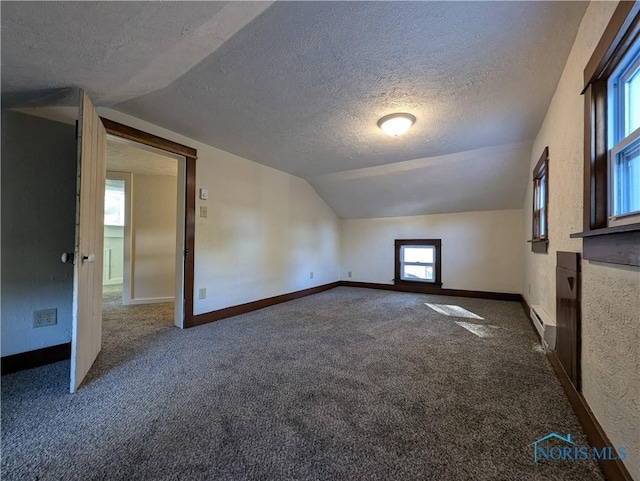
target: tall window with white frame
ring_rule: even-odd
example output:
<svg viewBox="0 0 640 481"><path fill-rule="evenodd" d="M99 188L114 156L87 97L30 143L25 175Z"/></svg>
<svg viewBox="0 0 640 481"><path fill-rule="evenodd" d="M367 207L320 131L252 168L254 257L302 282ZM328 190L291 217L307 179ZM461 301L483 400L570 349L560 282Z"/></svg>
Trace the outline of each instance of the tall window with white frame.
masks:
<svg viewBox="0 0 640 481"><path fill-rule="evenodd" d="M609 131L607 136L609 156L608 160L609 168L609 227L640 222L640 41L637 37L635 42L618 64L608 80L608 121Z"/></svg>
<svg viewBox="0 0 640 481"><path fill-rule="evenodd" d="M395 241L395 276L394 281L396 284L419 283L425 283L437 286L441 286L441 239L401 239Z"/></svg>

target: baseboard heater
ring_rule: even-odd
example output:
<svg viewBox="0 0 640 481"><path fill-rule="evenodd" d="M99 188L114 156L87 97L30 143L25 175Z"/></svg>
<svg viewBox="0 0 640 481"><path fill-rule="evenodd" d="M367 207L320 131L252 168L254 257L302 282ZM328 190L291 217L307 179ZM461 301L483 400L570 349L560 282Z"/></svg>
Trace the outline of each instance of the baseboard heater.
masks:
<svg viewBox="0 0 640 481"><path fill-rule="evenodd" d="M530 316L536 328L545 347L550 350L555 350L556 340L556 324L541 306L532 305L530 309Z"/></svg>

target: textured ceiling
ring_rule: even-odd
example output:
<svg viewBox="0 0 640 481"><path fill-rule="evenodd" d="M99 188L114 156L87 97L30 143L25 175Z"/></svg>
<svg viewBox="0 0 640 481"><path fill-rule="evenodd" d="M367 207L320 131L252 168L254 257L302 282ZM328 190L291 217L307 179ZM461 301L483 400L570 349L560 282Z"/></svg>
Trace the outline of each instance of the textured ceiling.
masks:
<svg viewBox="0 0 640 481"><path fill-rule="evenodd" d="M527 179L532 142L525 142L480 149L464 152L330 174L309 179L311 184L341 218L383 217L418 215L426 213L451 213L473 210L477 211L488 210L521 209L523 201L523 188Z"/></svg>
<svg viewBox="0 0 640 481"><path fill-rule="evenodd" d="M116 172L129 172L137 174L142 174L168 176L177 176L177 156L163 152L153 148L118 138L109 136L107 140L107 150L106 155L107 171Z"/></svg>
<svg viewBox="0 0 640 481"><path fill-rule="evenodd" d="M511 145L531 141L536 135L553 94L585 8L584 2L274 2L118 2L66 3L2 2L2 85L4 105L24 104L54 89L75 85L87 89L98 105L110 107L238 155L308 179L340 217L369 217L522 207L530 153ZM402 138L388 138L375 124L382 115L404 110L418 117L415 126ZM495 148L500 156L487 159L486 148Z"/></svg>
<svg viewBox="0 0 640 481"><path fill-rule="evenodd" d="M34 92L44 93L65 87L82 87L89 91L94 102L101 105L109 105L165 87L196 65L269 6L271 2L35 2L2 2L2 104L16 104L32 100Z"/></svg>

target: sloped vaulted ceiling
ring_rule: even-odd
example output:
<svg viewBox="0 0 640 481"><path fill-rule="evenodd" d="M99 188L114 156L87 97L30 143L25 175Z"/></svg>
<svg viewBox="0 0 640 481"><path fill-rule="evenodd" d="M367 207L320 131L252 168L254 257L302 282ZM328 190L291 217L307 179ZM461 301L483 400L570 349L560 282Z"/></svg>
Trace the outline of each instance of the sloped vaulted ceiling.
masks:
<svg viewBox="0 0 640 481"><path fill-rule="evenodd" d="M368 217L495 209L521 208L527 180L531 140L535 137L550 101L587 4L583 2L288 2L126 3L73 4L50 2L42 10L19 2L2 8L2 77L3 101L28 97L29 93L67 85L83 86L100 103L244 157L308 179L340 217ZM388 138L375 124L382 115L399 111L411 112L418 121L405 137ZM80 56L70 55L72 43L80 46Z"/></svg>

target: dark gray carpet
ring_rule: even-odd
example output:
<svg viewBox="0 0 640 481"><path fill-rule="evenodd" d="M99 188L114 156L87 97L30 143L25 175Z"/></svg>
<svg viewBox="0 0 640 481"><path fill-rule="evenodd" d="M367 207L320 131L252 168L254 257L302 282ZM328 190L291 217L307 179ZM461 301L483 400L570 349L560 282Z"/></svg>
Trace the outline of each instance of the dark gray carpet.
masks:
<svg viewBox="0 0 640 481"><path fill-rule="evenodd" d="M593 461L550 461L534 464L530 443L549 432L570 433L578 445L587 441L544 355L537 348L536 338L519 303L397 293L343 287L183 332L160 319L152 330L148 318L138 336L128 327L106 322L107 329L125 332L118 347L106 343L89 380L76 395L68 394L68 361L2 377L2 479L79 480L118 479L203 480L602 480L602 475ZM452 317L434 312L425 302L460 306L484 319ZM456 322L468 322L467 327L489 337L480 337Z"/></svg>
<svg viewBox="0 0 640 481"><path fill-rule="evenodd" d="M103 351L99 356L86 379L87 384L97 376L102 376L107 371L114 367L133 359L140 353L146 349L149 344L153 344L156 336L164 331L173 329L174 317L174 303L166 303L122 306L122 284L103 287L103 337L102 341Z"/></svg>

